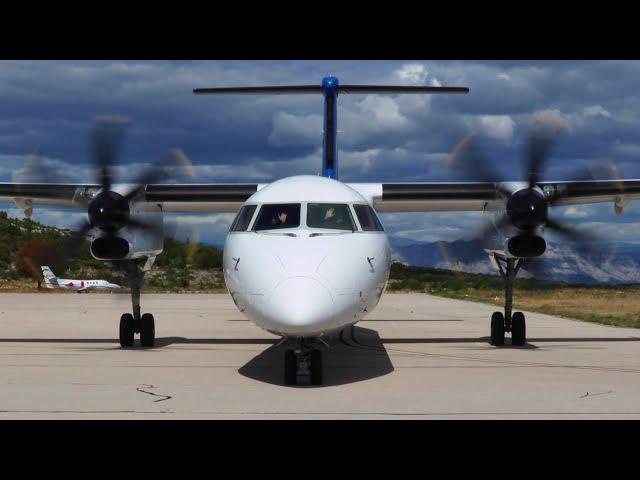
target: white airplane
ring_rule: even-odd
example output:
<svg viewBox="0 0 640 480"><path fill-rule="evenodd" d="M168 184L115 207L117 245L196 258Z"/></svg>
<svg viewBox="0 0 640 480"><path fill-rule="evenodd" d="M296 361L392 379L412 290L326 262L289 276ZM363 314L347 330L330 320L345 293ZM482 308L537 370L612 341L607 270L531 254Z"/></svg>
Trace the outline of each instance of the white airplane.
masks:
<svg viewBox="0 0 640 480"><path fill-rule="evenodd" d="M485 250L505 280L505 311L494 313L491 319L491 344L503 346L506 332L511 332L513 346L526 343L525 317L521 312L512 313L512 282L523 263L542 255L546 248L543 232L546 227L573 238L577 233L549 217L551 206L610 202L619 214L629 201L640 198L640 180L570 181L539 181L542 162L548 158L552 136L538 132L531 136L526 180L519 182L500 182L490 179L476 182L404 183L341 183L337 178L337 99L339 94L375 93L392 94L468 93L467 87L429 87L340 85L335 77L325 77L320 85L195 89L195 94L322 94L325 102L323 162L321 176L292 176L267 184L156 184L160 169L151 170L130 184L112 182L111 169L114 147L121 130L116 122L97 122L92 140L101 177L97 184L0 183L0 200L17 203L29 216L35 204L64 205L87 209L88 219L76 230L77 247L89 232L95 232L89 251L97 259L115 261L127 266L134 312L120 316L120 346L131 347L138 332L142 346L153 346L155 337L154 315L140 312L140 286L143 276L163 249L163 212L238 212L225 241L223 267L228 290L239 310L258 326L287 340L293 346L285 352L284 383L322 383L321 344L324 338L356 323L375 308L386 288L391 260L389 242L376 212L479 211L499 216L486 237L498 237L494 248ZM135 262L140 259L148 260L142 269ZM473 166L482 171L480 161Z"/></svg>
<svg viewBox="0 0 640 480"><path fill-rule="evenodd" d="M111 283L105 280L83 280L58 278L47 265L41 267L45 281L46 287L52 289L70 289L75 291L78 293L86 292L90 290L109 290L120 289L122 286Z"/></svg>

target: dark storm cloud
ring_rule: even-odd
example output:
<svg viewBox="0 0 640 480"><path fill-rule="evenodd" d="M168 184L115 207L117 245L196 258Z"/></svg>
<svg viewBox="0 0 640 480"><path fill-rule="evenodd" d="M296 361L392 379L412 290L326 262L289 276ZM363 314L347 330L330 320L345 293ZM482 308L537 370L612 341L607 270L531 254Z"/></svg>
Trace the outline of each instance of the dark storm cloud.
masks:
<svg viewBox="0 0 640 480"><path fill-rule="evenodd" d="M5 181L17 180L26 155L37 147L50 167L71 181L93 181L88 142L92 119L98 115L117 114L132 118L122 151L122 175L131 175L170 148L181 147L196 167L199 182L269 181L292 174L317 174L320 170L322 134L322 98L318 96L194 96L191 89L203 86L317 84L325 74L335 74L342 83L465 85L472 89L469 95L402 96L341 95L339 106L339 172L343 181L427 181L460 180L444 167L445 158L468 132L476 131L480 147L506 179L522 178L521 165L531 114L542 110L566 120L567 128L557 145L544 177L549 180L560 179L581 168L608 159L615 161L622 177L639 177L640 137L640 62L514 62L441 61L347 62L61 62L0 62L0 177ZM417 231L416 238L461 236L470 214L388 216L387 224L392 231ZM580 223L605 222L626 238L635 237L636 214L628 213L612 219L609 206L568 210L567 219ZM224 229L218 223L208 234L215 236ZM54 221L65 221L51 212L41 213Z"/></svg>

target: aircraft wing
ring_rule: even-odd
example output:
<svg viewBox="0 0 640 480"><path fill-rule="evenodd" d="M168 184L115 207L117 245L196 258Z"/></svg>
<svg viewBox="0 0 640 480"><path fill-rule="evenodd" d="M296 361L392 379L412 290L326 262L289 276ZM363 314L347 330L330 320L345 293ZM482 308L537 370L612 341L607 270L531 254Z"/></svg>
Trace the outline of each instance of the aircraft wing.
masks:
<svg viewBox="0 0 640 480"><path fill-rule="evenodd" d="M353 183L347 184L368 199L379 212L466 211L500 210L504 207L504 200L499 192L499 184L476 182L454 183L448 182L430 183ZM160 205L165 212L236 212L243 202L266 184L151 184L144 187L144 201ZM538 184L556 205L572 205L610 202L617 206L624 206L628 201L640 198L640 179L610 180L558 182L539 182ZM15 203L26 210L36 204L84 207L100 187L96 184L47 184L25 183L0 183L0 202Z"/></svg>
<svg viewBox="0 0 640 480"><path fill-rule="evenodd" d="M504 200L499 192L499 184L475 182L455 183L444 182L440 183L351 183L347 185L364 195L379 212L468 211L500 210L504 208ZM640 179L628 180L604 180L559 182L538 182L548 199L556 205L570 205L604 203L612 202L616 208L625 206L628 201L640 199Z"/></svg>
<svg viewBox="0 0 640 480"><path fill-rule="evenodd" d="M236 212L244 202L263 185L253 184L177 184L155 185L146 185L144 192L144 201L162 205L163 211L174 212ZM26 210L36 204L51 205L85 207L95 193L99 191L101 185L93 184L47 184L25 183L0 183L0 202L14 203Z"/></svg>

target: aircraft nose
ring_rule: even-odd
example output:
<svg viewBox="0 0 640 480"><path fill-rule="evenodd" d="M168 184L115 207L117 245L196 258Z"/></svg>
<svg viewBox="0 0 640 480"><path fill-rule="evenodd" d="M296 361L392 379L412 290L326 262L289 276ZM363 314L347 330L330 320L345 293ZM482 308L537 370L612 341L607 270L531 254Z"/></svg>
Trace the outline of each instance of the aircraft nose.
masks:
<svg viewBox="0 0 640 480"><path fill-rule="evenodd" d="M273 292L268 300L266 316L272 330L287 336L316 336L333 327L334 305L330 292L317 280L307 277L292 277L279 284Z"/></svg>

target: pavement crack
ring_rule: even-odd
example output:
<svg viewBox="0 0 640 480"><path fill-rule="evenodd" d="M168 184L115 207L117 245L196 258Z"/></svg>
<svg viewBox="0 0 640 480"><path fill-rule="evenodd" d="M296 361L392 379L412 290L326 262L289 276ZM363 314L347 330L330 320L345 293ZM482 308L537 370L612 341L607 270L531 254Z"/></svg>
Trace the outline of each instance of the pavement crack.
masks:
<svg viewBox="0 0 640 480"><path fill-rule="evenodd" d="M157 388L156 386L149 384L144 384L141 386L136 388L137 391L143 393L158 397L163 397L153 401L155 403L171 399L172 397L173 396L158 394L145 390L142 388L152 389Z"/></svg>
<svg viewBox="0 0 640 480"><path fill-rule="evenodd" d="M591 393L587 391L585 395L584 395L579 398L584 398L597 396L609 394L613 393L613 391L609 391L596 393Z"/></svg>

